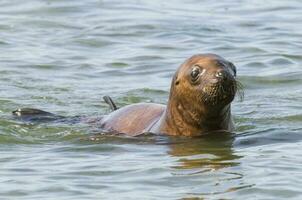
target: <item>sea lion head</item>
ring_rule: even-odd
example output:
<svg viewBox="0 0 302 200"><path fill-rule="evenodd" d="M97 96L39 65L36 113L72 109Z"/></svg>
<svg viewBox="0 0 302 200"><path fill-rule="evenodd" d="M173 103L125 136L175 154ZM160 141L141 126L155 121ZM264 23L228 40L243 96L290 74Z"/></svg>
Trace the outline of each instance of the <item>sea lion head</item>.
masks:
<svg viewBox="0 0 302 200"><path fill-rule="evenodd" d="M219 109L229 105L233 100L236 94L238 88L238 84L236 80L236 68L234 64L215 54L199 54L193 56L184 62L175 73L172 83L171 89L173 94L170 97L174 98L181 105L189 105L198 111L198 107L203 107Z"/></svg>

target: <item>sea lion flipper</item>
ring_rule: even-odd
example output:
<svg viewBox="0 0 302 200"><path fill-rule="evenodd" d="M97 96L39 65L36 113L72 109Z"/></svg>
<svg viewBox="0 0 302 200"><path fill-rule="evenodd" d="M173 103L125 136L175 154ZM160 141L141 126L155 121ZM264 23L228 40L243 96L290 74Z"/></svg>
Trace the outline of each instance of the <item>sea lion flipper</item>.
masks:
<svg viewBox="0 0 302 200"><path fill-rule="evenodd" d="M112 111L114 111L118 109L116 105L111 98L112 97L107 96L103 96L104 101L109 105Z"/></svg>
<svg viewBox="0 0 302 200"><path fill-rule="evenodd" d="M29 108L21 108L19 109L18 109L12 112L12 114L17 116L28 115L42 115L40 114L47 115L53 115L53 114L39 109Z"/></svg>
<svg viewBox="0 0 302 200"><path fill-rule="evenodd" d="M19 119L24 120L22 121L39 122L43 122L52 121L64 118L63 116L56 115L52 113L44 111L39 109L29 108L20 108L12 112L13 115Z"/></svg>

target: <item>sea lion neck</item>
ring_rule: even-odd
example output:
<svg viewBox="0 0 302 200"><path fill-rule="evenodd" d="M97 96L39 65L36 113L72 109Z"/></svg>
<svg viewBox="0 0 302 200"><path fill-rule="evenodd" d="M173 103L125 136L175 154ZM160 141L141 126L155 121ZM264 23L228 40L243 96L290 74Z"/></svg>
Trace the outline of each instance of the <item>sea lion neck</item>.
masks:
<svg viewBox="0 0 302 200"><path fill-rule="evenodd" d="M169 99L169 101L165 113L162 117L165 118L160 120L160 128L163 133L170 135L198 136L204 133L213 131L222 130L229 130L229 122L231 119L231 112L230 105L227 105L220 109L211 109L203 107L198 108L191 106L187 103L180 102L174 99Z"/></svg>

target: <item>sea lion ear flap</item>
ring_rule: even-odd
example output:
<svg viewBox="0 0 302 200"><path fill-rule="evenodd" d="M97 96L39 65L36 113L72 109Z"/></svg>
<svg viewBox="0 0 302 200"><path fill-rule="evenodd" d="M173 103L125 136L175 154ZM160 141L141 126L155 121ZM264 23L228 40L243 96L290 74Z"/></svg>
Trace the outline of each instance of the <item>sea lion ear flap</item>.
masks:
<svg viewBox="0 0 302 200"><path fill-rule="evenodd" d="M232 62L228 62L230 67L233 71L234 73L235 78L237 74L236 66L232 63Z"/></svg>
<svg viewBox="0 0 302 200"><path fill-rule="evenodd" d="M178 85L180 81L178 77L178 70L177 70L174 75L172 79L172 85Z"/></svg>
<svg viewBox="0 0 302 200"><path fill-rule="evenodd" d="M178 85L180 81L178 78L177 74L174 78L173 83L174 81L175 85Z"/></svg>

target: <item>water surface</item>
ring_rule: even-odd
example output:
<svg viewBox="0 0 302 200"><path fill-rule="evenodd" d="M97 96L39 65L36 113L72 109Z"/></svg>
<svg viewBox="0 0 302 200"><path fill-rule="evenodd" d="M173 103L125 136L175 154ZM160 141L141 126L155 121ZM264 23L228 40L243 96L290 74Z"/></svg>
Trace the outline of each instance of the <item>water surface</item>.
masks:
<svg viewBox="0 0 302 200"><path fill-rule="evenodd" d="M3 0L0 4L0 193L0 199L190 199L302 199L302 167L302 70L301 41L302 35L301 2L297 0L287 1L280 0L228 1L199 1L195 0L166 2L160 1L117 1L87 0L83 1L51 0ZM69 116L79 115L94 116L108 113L109 109L102 101L102 95L109 95L121 106L138 102L166 103L172 75L180 64L191 55L206 52L217 53L236 64L239 78L245 87L245 101L236 100L232 106L237 128L234 135L217 135L198 138L170 138L148 135L136 138L105 136L90 139L94 128L79 124L32 124L15 121L11 117L11 111L19 107L33 107Z"/></svg>

